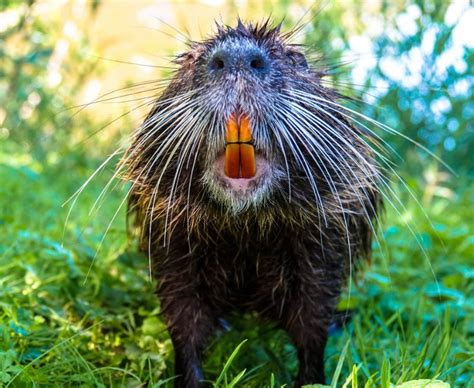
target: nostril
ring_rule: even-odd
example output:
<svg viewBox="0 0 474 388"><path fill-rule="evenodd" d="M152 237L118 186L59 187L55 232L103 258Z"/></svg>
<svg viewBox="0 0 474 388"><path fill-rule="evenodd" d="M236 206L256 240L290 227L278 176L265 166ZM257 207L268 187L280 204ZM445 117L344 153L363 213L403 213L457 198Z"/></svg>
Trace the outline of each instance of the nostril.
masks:
<svg viewBox="0 0 474 388"><path fill-rule="evenodd" d="M255 69L260 69L264 68L264 64L262 60L260 59L255 59L251 61L251 67Z"/></svg>
<svg viewBox="0 0 474 388"><path fill-rule="evenodd" d="M261 57L256 57L252 59L250 63L250 67L257 70L261 70L265 68L266 67L264 59Z"/></svg>
<svg viewBox="0 0 474 388"><path fill-rule="evenodd" d="M224 59L218 56L215 56L210 62L209 67L213 70L221 70L225 68L225 63Z"/></svg>
<svg viewBox="0 0 474 388"><path fill-rule="evenodd" d="M254 75L258 75L260 77L264 76L269 71L269 63L266 56L256 50L247 51L243 50L234 49L232 50L218 50L208 59L208 70L216 75L220 74L237 72L245 70L246 71L251 71Z"/></svg>

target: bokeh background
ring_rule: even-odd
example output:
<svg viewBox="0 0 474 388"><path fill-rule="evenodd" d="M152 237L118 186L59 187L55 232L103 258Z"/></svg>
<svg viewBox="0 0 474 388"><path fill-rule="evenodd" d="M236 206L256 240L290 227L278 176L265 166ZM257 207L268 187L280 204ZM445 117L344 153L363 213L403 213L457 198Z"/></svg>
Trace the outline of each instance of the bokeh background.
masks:
<svg viewBox="0 0 474 388"><path fill-rule="evenodd" d="M147 258L138 254L133 240L127 236L123 203L127 187L115 179L105 194L100 194L114 173L115 157L88 180L116 148L127 143L128 135L139 124L160 88L148 82L169 77L173 70L172 57L185 49L188 38L199 40L214 32L214 20L233 25L238 14L245 20L262 20L270 15L287 29L303 24L293 42L305 44L313 66L332 69L326 83L354 99L348 106L398 131L399 135L368 122L397 152L391 154L396 174L390 173L392 206L388 204L371 263L364 264L340 303L339 310L354 312L344 328L334 328L327 351L327 372L335 387L346 381L384 386L422 379L435 379L462 387L472 382L473 330L474 189L471 181L474 175L474 7L469 1L415 0L268 1L234 0L169 1L121 0L33 1L1 0L0 5L0 385L87 385L168 386L172 378L172 350L148 276ZM222 376L222 385L263 387L288 384L297 367L295 353L284 334L255 326L251 318L235 321L235 329L210 344L205 369L211 382ZM242 340L248 339L227 369L222 366ZM84 182L89 183L79 195L73 195Z"/></svg>

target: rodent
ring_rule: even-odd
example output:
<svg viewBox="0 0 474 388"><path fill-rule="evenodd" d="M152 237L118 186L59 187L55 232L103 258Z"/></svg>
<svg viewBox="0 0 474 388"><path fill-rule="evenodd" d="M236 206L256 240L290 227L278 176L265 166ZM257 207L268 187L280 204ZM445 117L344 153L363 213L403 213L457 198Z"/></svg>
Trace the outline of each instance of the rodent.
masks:
<svg viewBox="0 0 474 388"><path fill-rule="evenodd" d="M175 350L175 387L198 387L203 378L200 366L202 352L221 320L241 311L252 311L287 331L297 351L300 366L295 386L324 382L324 351L335 306L350 269L356 259L369 255L375 222L382 203L379 187L380 173L375 157L362 132L342 110L337 92L323 86L324 69L310 66L300 46L289 43L289 36L268 21L258 24L244 23L239 19L236 27L218 25L215 35L201 42L191 42L188 51L176 57L177 70L167 87L157 99L144 122L135 132L120 165L131 185L129 212L135 214L140 237L140 249L150 257L163 313Z"/></svg>

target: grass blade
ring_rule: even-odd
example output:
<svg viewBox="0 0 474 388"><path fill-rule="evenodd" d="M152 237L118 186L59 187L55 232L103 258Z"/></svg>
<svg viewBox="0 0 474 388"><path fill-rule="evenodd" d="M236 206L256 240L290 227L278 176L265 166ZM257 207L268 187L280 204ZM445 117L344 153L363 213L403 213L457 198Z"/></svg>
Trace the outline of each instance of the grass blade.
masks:
<svg viewBox="0 0 474 388"><path fill-rule="evenodd" d="M245 339L237 346L228 359L225 364L218 378L214 384L214 387L219 387L222 381L226 375L227 371L240 350L244 343L248 341ZM244 375L240 376L241 377Z"/></svg>
<svg viewBox="0 0 474 388"><path fill-rule="evenodd" d="M337 366L334 373L331 385L332 388L336 388L341 372L342 368L350 342L350 340L348 340L345 345L343 349L339 358Z"/></svg>

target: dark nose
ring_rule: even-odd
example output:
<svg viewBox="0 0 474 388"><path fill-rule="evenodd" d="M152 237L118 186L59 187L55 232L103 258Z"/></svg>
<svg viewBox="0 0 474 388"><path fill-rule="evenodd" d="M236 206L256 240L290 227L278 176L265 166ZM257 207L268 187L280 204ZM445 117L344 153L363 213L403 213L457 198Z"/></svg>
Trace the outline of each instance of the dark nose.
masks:
<svg viewBox="0 0 474 388"><path fill-rule="evenodd" d="M263 78L268 72L270 67L269 61L265 54L255 47L250 49L220 49L212 55L209 61L209 70L214 73L230 73L242 71L246 71Z"/></svg>

